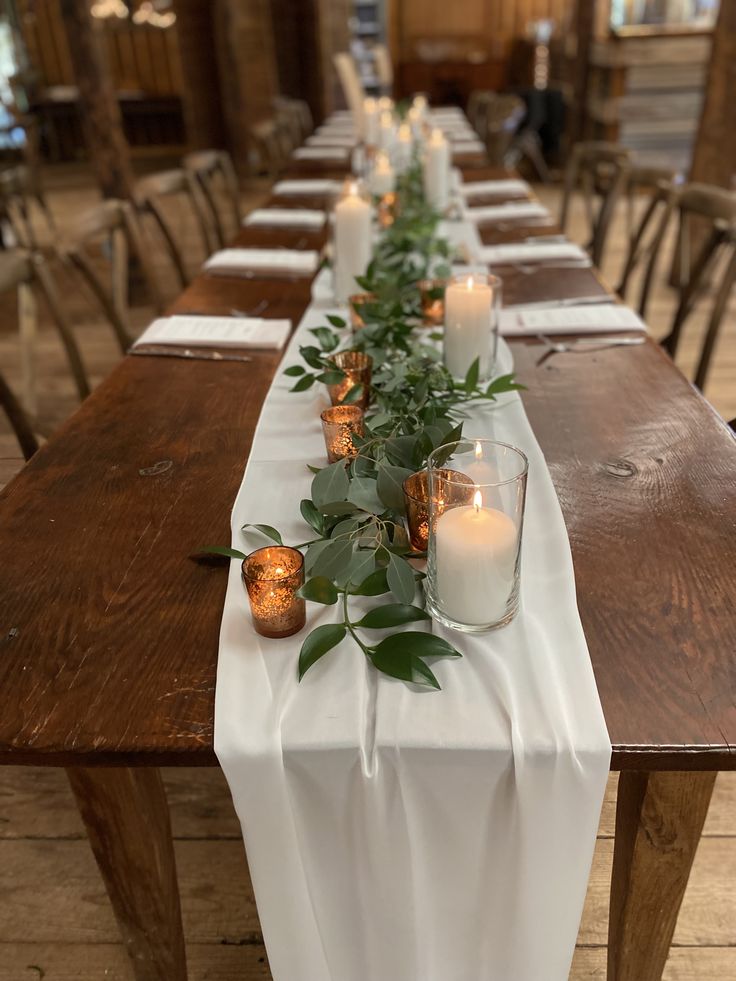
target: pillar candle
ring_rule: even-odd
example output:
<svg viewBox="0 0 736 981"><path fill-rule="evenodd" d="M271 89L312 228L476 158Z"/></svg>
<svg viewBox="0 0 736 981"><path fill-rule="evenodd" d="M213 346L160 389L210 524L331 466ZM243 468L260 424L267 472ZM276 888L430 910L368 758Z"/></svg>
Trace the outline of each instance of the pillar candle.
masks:
<svg viewBox="0 0 736 981"><path fill-rule="evenodd" d="M393 151L396 136L393 113L389 111L382 111L380 117L379 144L380 148L390 153Z"/></svg>
<svg viewBox="0 0 736 981"><path fill-rule="evenodd" d="M370 190L373 195L380 196L390 193L395 189L395 173L390 161L388 154L384 151L379 151L376 155L373 168L369 178L369 184Z"/></svg>
<svg viewBox="0 0 736 981"><path fill-rule="evenodd" d="M370 146L376 146L379 141L379 111L377 103L374 98L369 97L364 100L363 107L363 137L366 144Z"/></svg>
<svg viewBox="0 0 736 981"><path fill-rule="evenodd" d="M395 147L395 154L396 168L399 173L403 173L410 167L413 146L412 133L410 126L405 123L399 127Z"/></svg>
<svg viewBox="0 0 736 981"><path fill-rule="evenodd" d="M378 99L378 107L380 111L386 111L393 112L395 106L394 101L391 97L383 96Z"/></svg>
<svg viewBox="0 0 736 981"><path fill-rule="evenodd" d="M495 623L503 619L514 582L519 537L514 521L500 510L481 506L481 491L477 491L474 504L450 509L438 517L435 530L435 551L437 599L440 610L450 619L461 624L481 626Z"/></svg>
<svg viewBox="0 0 736 981"><path fill-rule="evenodd" d="M488 377L491 366L493 319L493 287L484 282L479 282L472 274L448 285L445 294L445 323L443 348L445 365L454 378L464 378L473 361L478 357L481 379Z"/></svg>
<svg viewBox="0 0 736 981"><path fill-rule="evenodd" d="M346 302L349 296L359 291L354 277L364 275L371 258L371 205L359 195L357 186L353 184L347 193L338 202L335 209L335 235L334 280L336 298L341 302Z"/></svg>
<svg viewBox="0 0 736 981"><path fill-rule="evenodd" d="M440 129L434 129L427 144L424 168L424 175L425 193L428 201L436 210L443 211L447 206L449 194L450 164L450 148Z"/></svg>

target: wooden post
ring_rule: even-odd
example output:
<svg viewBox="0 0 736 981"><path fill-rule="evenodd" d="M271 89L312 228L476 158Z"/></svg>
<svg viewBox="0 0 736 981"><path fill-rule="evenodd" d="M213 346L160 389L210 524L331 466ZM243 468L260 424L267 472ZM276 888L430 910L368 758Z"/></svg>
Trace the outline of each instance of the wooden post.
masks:
<svg viewBox="0 0 736 981"><path fill-rule="evenodd" d="M638 772L623 771L619 779L609 924L608 959L608 981L661 981L679 911L707 812L716 776L716 772Z"/></svg>
<svg viewBox="0 0 736 981"><path fill-rule="evenodd" d="M249 130L253 124L273 116L274 112L273 100L279 93L270 5L269 0L215 0L215 36L221 84L220 97L236 165L242 170L249 169Z"/></svg>
<svg viewBox="0 0 736 981"><path fill-rule="evenodd" d="M151 767L76 768L68 768L67 773L130 958L135 981L186 981L187 976L179 897L168 807L159 770Z"/></svg>
<svg viewBox="0 0 736 981"><path fill-rule="evenodd" d="M573 102L567 128L568 132L569 146L584 138L585 132L587 85L590 67L590 50L595 28L597 0L577 0L573 15L572 24L575 40L575 55L572 61L569 80L573 91Z"/></svg>
<svg viewBox="0 0 736 981"><path fill-rule="evenodd" d="M102 52L100 34L101 28L91 15L89 0L60 0L60 8L66 31L70 55L79 92L79 106L87 153L104 196L126 199L132 194L133 178L129 148L123 132L121 113L111 77Z"/></svg>
<svg viewBox="0 0 736 981"><path fill-rule="evenodd" d="M221 148L224 144L225 132L221 102L219 98L220 84L216 54L212 5L210 0L175 0L176 32L183 79L182 102L188 143L191 149Z"/></svg>
<svg viewBox="0 0 736 981"><path fill-rule="evenodd" d="M336 71L333 62L333 54L350 50L349 19L352 12L352 4L345 0L314 0L317 20L317 40L319 47L319 60L321 76L322 115L327 117L336 107L345 105Z"/></svg>
<svg viewBox="0 0 736 981"><path fill-rule="evenodd" d="M736 3L722 1L713 36L713 42L704 100L695 146L690 176L691 180L715 184L731 189L736 164L736 128L733 124L734 102L736 98Z"/></svg>

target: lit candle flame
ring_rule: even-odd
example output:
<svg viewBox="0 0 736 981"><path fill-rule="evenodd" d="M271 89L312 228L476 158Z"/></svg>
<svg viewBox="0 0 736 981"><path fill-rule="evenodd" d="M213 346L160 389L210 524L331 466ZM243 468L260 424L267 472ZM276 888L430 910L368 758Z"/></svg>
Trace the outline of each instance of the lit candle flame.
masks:
<svg viewBox="0 0 736 981"><path fill-rule="evenodd" d="M475 457L476 461L480 461L482 458L482 447L480 441L476 441L475 446Z"/></svg>
<svg viewBox="0 0 736 981"><path fill-rule="evenodd" d="M482 506L482 495L480 490L476 485L476 490L474 496L473 503L476 513L478 513Z"/></svg>
<svg viewBox="0 0 736 981"><path fill-rule="evenodd" d="M473 275L469 275L466 281L466 285L468 290L472 290L474 285Z"/></svg>

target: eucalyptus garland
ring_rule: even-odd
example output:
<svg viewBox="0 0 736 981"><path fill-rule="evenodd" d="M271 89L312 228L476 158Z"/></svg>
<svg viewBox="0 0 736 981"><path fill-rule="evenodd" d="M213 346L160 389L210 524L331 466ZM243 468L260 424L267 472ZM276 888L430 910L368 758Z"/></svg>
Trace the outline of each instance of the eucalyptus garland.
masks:
<svg viewBox="0 0 736 981"><path fill-rule="evenodd" d="M345 319L327 315L327 324L310 329L315 342L300 348L301 363L288 367L284 373L296 380L291 391L302 392L316 383L336 384L346 377L332 360L337 350L359 350L371 355L375 366L368 394L355 384L342 400L350 404L369 396L362 437L353 436L354 455L313 471L311 495L300 502L300 512L309 530L307 540L294 546L304 551L306 580L299 594L309 601L340 607L341 621L315 627L303 641L298 662L299 677L348 635L378 671L409 683L440 689L427 659L462 656L447 641L421 630L386 631L431 619L417 600L424 574L409 561L427 555L412 550L404 522L403 480L426 466L428 455L437 447L461 439L465 404L523 388L508 374L481 385L477 360L470 368L463 382L455 381L444 366L436 342L441 336L416 327L420 315L418 281L430 275L447 276L452 258L450 244L436 234L440 217L424 199L421 167L416 159L398 185L399 215L379 239L368 271L357 283L376 298L360 308L365 326L351 336ZM351 615L351 597L388 597L355 620ZM281 533L269 525L249 524L242 528L283 544ZM204 551L245 559L242 551L211 546ZM376 630L384 636L375 642Z"/></svg>

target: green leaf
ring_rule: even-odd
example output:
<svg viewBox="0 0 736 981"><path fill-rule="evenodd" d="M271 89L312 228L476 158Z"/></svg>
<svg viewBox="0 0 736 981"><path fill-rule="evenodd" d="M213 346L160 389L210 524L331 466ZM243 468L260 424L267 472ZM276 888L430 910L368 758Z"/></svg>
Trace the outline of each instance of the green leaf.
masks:
<svg viewBox="0 0 736 981"><path fill-rule="evenodd" d="M420 657L407 650L398 650L394 648L384 648L385 642L407 636L406 634L400 634L381 642L369 655L374 666L383 673L399 680L435 689L440 691L440 685L430 668L424 663Z"/></svg>
<svg viewBox="0 0 736 981"><path fill-rule="evenodd" d="M341 402L341 404L353 404L362 399L364 392L364 387L362 383L357 383L348 390Z"/></svg>
<svg viewBox="0 0 736 981"><path fill-rule="evenodd" d="M331 325L336 328L341 329L346 327L346 321L342 318L335 315L327 314L326 318Z"/></svg>
<svg viewBox="0 0 736 981"><path fill-rule="evenodd" d="M284 375L291 376L300 376L305 374L305 368L300 365L293 365L283 371Z"/></svg>
<svg viewBox="0 0 736 981"><path fill-rule="evenodd" d="M319 327L315 328L310 328L310 332L315 335L323 351L329 352L334 350L339 345L339 339L328 327Z"/></svg>
<svg viewBox="0 0 736 981"><path fill-rule="evenodd" d="M323 551L332 543L327 539L315 542L308 546L305 556L305 569L307 573L311 573L319 558Z"/></svg>
<svg viewBox="0 0 736 981"><path fill-rule="evenodd" d="M303 518L318 534L322 535L324 531L324 519L322 515L318 510L310 499L302 499L300 503L300 511Z"/></svg>
<svg viewBox="0 0 736 981"><path fill-rule="evenodd" d="M485 393L487 397L489 397L506 392L526 390L526 386L515 382L513 374L507 374L495 378L487 387Z"/></svg>
<svg viewBox="0 0 736 981"><path fill-rule="evenodd" d="M465 377L464 387L467 394L471 394L477 386L480 368L480 362L478 356L470 366Z"/></svg>
<svg viewBox="0 0 736 981"><path fill-rule="evenodd" d="M294 392L301 392L307 390L314 384L315 376L311 374L304 374L289 391Z"/></svg>
<svg viewBox="0 0 736 981"><path fill-rule="evenodd" d="M243 560L247 557L245 553L233 548L218 546L203 546L198 551L198 553L219 555Z"/></svg>
<svg viewBox="0 0 736 981"><path fill-rule="evenodd" d="M315 563L313 571L316 575L325 577L334 580L344 573L347 569L353 554L353 543L349 540L341 539L329 542L327 547L321 552Z"/></svg>
<svg viewBox="0 0 736 981"><path fill-rule="evenodd" d="M358 506L372 513L378 514L382 512L384 508L377 496L377 481L374 477L360 476L356 476L351 480L348 495L349 500Z"/></svg>
<svg viewBox="0 0 736 981"><path fill-rule="evenodd" d="M405 479L412 474L412 470L383 463L379 469L377 481L377 492L380 499L386 506L404 512L404 501L402 484Z"/></svg>
<svg viewBox="0 0 736 981"><path fill-rule="evenodd" d="M300 348L300 354L309 366L318 370L325 368L325 359L323 354L320 349L312 345L311 345Z"/></svg>
<svg viewBox="0 0 736 981"><path fill-rule="evenodd" d="M300 651L298 669L299 682L301 681L308 669L329 651L339 644L344 639L346 632L345 624L327 624L315 628L305 639Z"/></svg>
<svg viewBox="0 0 736 981"><path fill-rule="evenodd" d="M382 640L378 647L389 653L397 651L410 651L415 655L422 658L434 657L439 658L443 657L458 658L462 657L461 653L444 639L433 634L417 631L407 631L392 635Z"/></svg>
<svg viewBox="0 0 736 981"><path fill-rule="evenodd" d="M241 529L244 532L249 529L255 529L268 538L274 541L279 545L283 545L282 537L278 530L271 526L266 524L244 524Z"/></svg>
<svg viewBox="0 0 736 981"><path fill-rule="evenodd" d="M417 606L404 604L387 604L372 609L354 625L367 629L382 629L430 619L426 611Z"/></svg>
<svg viewBox="0 0 736 981"><path fill-rule="evenodd" d="M297 592L297 595L307 600L326 605L334 605L338 599L338 591L333 582L323 576L315 576L307 581Z"/></svg>
<svg viewBox="0 0 736 981"><path fill-rule="evenodd" d="M387 570L387 583L392 592L401 603L412 604L415 595L416 587L413 569L406 560L397 555L391 553Z"/></svg>
<svg viewBox="0 0 736 981"><path fill-rule="evenodd" d="M367 575L373 572L375 568L375 561L376 549L356 550L350 562L344 581L345 585L355 582L360 583L364 581Z"/></svg>
<svg viewBox="0 0 736 981"><path fill-rule="evenodd" d="M321 506L320 509L323 514L329 516L339 516L354 513L357 507L352 502L346 501L338 501L336 502L329 502Z"/></svg>
<svg viewBox="0 0 736 981"><path fill-rule="evenodd" d="M345 373L338 369L333 370L328 370L320 374L316 377L316 381L328 385L336 385L345 379Z"/></svg>
<svg viewBox="0 0 736 981"><path fill-rule="evenodd" d="M380 595L389 591L389 587L387 581L387 572L386 568L381 568L376 570L368 576L356 587L350 590L351 594L357 595L370 596Z"/></svg>
<svg viewBox="0 0 736 981"><path fill-rule="evenodd" d="M346 499L349 488L349 480L346 470L346 461L340 460L324 468L314 477L311 487L311 498L317 507L329 502L342 501Z"/></svg>

